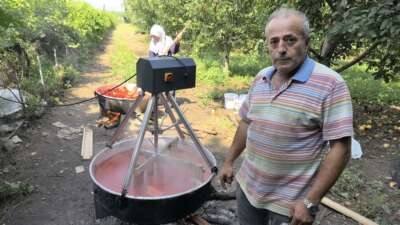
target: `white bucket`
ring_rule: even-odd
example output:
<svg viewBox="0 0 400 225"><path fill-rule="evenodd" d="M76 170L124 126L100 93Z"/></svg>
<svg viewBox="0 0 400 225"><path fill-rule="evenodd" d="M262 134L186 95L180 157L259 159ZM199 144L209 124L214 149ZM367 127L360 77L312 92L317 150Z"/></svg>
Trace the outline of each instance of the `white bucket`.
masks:
<svg viewBox="0 0 400 225"><path fill-rule="evenodd" d="M235 109L236 106L238 101L238 95L235 93L225 93L224 96L224 107L227 109Z"/></svg>
<svg viewBox="0 0 400 225"><path fill-rule="evenodd" d="M363 154L361 146L359 142L353 138L352 137L351 148L351 155L353 159L357 159L361 158L361 157Z"/></svg>
<svg viewBox="0 0 400 225"><path fill-rule="evenodd" d="M238 101L236 105L236 109L240 109L240 108L245 100L246 100L247 96L247 94L240 94L238 97Z"/></svg>

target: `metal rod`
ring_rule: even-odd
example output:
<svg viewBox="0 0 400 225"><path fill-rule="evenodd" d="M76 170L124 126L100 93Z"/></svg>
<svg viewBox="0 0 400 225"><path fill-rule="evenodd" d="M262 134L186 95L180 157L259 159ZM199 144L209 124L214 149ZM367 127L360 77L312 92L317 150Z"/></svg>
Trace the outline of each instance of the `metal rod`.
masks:
<svg viewBox="0 0 400 225"><path fill-rule="evenodd" d="M147 107L144 115L143 122L141 125L139 132L138 137L136 141L134 151L132 155L127 174L124 178L123 188L121 193L123 197L125 196L128 190L128 188L131 182L134 183L134 176L132 177L133 170L135 167L137 163L138 158L140 149L142 145L145 134L146 128L148 124L150 116L154 107L155 100L155 96L153 96L150 100Z"/></svg>
<svg viewBox="0 0 400 225"><path fill-rule="evenodd" d="M160 132L163 132L170 129L170 128L175 127L175 126L180 124L182 122L178 121L177 122L163 128L160 128ZM183 136L182 140L184 138Z"/></svg>
<svg viewBox="0 0 400 225"><path fill-rule="evenodd" d="M155 99L155 106L153 111L154 115L153 121L154 125L154 134L153 132L154 138L154 151L157 156L159 154L158 143L159 128L158 127L158 95L160 94L156 94L154 95Z"/></svg>
<svg viewBox="0 0 400 225"><path fill-rule="evenodd" d="M163 94L161 92L160 97L160 98L162 102L164 105L165 109L171 120L173 124L174 127L175 125L175 128L178 134L181 139L184 139L185 137L180 127L179 126L180 121L177 121L175 116Z"/></svg>
<svg viewBox="0 0 400 225"><path fill-rule="evenodd" d="M112 148L112 146L117 140L117 139L125 128L129 120L131 114L134 113L137 107L142 100L144 96L144 92L142 92L131 107L129 108L127 113L121 124L113 135L111 139L106 145L107 147Z"/></svg>
<svg viewBox="0 0 400 225"><path fill-rule="evenodd" d="M201 144L199 140L194 133L194 132L190 125L186 119L183 114L180 110L178 105L175 100L170 94L171 93L166 92L166 95L168 99L171 103L176 111L180 119L184 125L193 141L198 150L200 154L207 163L211 169L215 171L216 167L216 166L206 153L204 148Z"/></svg>

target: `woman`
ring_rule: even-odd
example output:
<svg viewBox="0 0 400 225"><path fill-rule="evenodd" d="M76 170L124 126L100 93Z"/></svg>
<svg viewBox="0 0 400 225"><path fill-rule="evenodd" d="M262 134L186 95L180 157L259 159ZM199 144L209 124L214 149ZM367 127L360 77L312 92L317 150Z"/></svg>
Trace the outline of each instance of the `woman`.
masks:
<svg viewBox="0 0 400 225"><path fill-rule="evenodd" d="M165 55L171 56L173 54L177 53L179 50L180 44L179 42L180 38L177 38L174 40L169 36L166 35L163 27L159 25L155 24L156 25L153 25L150 31L150 38L151 38L149 46L149 57L153 57Z"/></svg>

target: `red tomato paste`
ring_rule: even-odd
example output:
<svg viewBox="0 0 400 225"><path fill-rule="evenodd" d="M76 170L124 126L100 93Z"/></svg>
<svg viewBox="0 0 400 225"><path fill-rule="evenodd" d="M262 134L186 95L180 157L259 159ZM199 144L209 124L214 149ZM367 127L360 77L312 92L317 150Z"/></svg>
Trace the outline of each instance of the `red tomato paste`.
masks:
<svg viewBox="0 0 400 225"><path fill-rule="evenodd" d="M147 157L143 154L140 155L137 165L142 165L149 157L153 158L145 164L142 169L135 172L134 183L129 184L128 195L147 197L156 197L167 196L181 193L197 187L212 175L205 163L199 164L199 162L203 160L193 153L185 151L184 159L185 163L180 163L181 159L170 160L175 156L172 155L166 156L151 156ZM132 151L126 151L113 155L108 159L98 164L95 168L95 176L97 181L103 186L117 193L121 193L124 178L127 173L132 154ZM186 161L185 159L192 159L192 161Z"/></svg>
<svg viewBox="0 0 400 225"><path fill-rule="evenodd" d="M109 85L105 86L103 86L98 88L96 91L97 93L107 97L118 98L126 99L135 100L138 96L139 95L137 87L135 87L129 90L126 86L121 86L114 89L112 88L115 86Z"/></svg>

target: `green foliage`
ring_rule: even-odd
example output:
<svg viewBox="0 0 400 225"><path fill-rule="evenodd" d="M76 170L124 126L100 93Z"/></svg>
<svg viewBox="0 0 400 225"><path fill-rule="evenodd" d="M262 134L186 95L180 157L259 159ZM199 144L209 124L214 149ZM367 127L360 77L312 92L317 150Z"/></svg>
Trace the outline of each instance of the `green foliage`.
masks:
<svg viewBox="0 0 400 225"><path fill-rule="evenodd" d="M259 70L256 68L261 67L262 62L250 60L246 61L247 55L241 54L233 54L232 66L233 70L239 72L231 75L222 69L220 61L216 60L216 56L202 57L204 58L195 57L197 69L197 79L203 84L205 84L207 91L198 95L201 99L201 103L206 106L213 102L223 104L224 93L229 92L234 92L240 94L247 93L250 83Z"/></svg>
<svg viewBox="0 0 400 225"><path fill-rule="evenodd" d="M172 34L180 30L187 24L189 28L184 39L191 49L198 53L206 51L211 52L217 52L225 61L225 67L229 66L229 60L232 49L239 49L247 51L253 49L262 37L263 29L263 23L265 23L265 14L270 8L262 1L230 1L226 0L222 1L209 0L203 1L192 1L188 0L182 1L175 0L171 1L151 0L144 1L132 0L126 1L128 14L135 22L140 24L142 29L146 31L155 23L161 24Z"/></svg>
<svg viewBox="0 0 400 225"><path fill-rule="evenodd" d="M27 119L34 119L38 117L37 115L38 109L39 111L38 106L42 105L42 98L39 96L32 95L30 94L26 94L25 97L24 101L25 105L23 111L24 109L24 117Z"/></svg>
<svg viewBox="0 0 400 225"><path fill-rule="evenodd" d="M310 20L312 32L311 39L312 55L319 61L328 65L332 65L340 70L348 67L350 61L354 59L363 60L369 64L367 68L375 78L382 78L386 81L392 81L398 79L400 72L400 42L396 41L400 33L400 2L396 0L378 0L356 1L340 0L336 1L304 0L281 1L273 0L267 2L258 0L252 1L239 0L235 1L225 0L221 1L209 0L202 1L184 0L163 1L159 0L126 0L127 14L135 23L139 23L144 31L148 30L153 23L160 23L171 33L180 30L186 22L190 22L189 30L183 39L192 53L203 54L207 51L216 52L225 60L225 67L229 64L231 51L241 51L246 53L255 48L260 41L264 39L263 33L265 22L272 11L280 7L285 3L306 13Z"/></svg>
<svg viewBox="0 0 400 225"><path fill-rule="evenodd" d="M67 6L68 14L65 20L69 27L76 31L80 37L95 42L99 42L103 39L104 35L109 28L112 27L114 22L112 14L107 14L101 11L95 9L86 3L82 2L68 2Z"/></svg>
<svg viewBox="0 0 400 225"><path fill-rule="evenodd" d="M28 184L20 183L22 182L10 183L5 181L4 183L0 185L0 201L4 200L4 199L19 195L27 195L31 193L34 189L34 187Z"/></svg>
<svg viewBox="0 0 400 225"><path fill-rule="evenodd" d="M356 66L344 72L343 76L347 83L349 87L353 101L359 105L377 105L381 106L400 103L400 83L399 81L388 83L382 81L374 79L371 75L365 72L365 65L363 66Z"/></svg>
<svg viewBox="0 0 400 225"><path fill-rule="evenodd" d="M385 0L379 1L375 0L359 1L338 0L340 1L298 0L292 2L294 7L298 8L306 12L311 21L311 26L313 29L312 47L319 53L313 55L326 64L337 64L338 68L345 65L339 62L348 61L358 57L368 63L367 69L372 71L372 75L377 78L382 78L387 82L399 77L400 71L399 63L400 59L400 43L396 40L400 33L400 2L396 0Z"/></svg>
<svg viewBox="0 0 400 225"><path fill-rule="evenodd" d="M264 54L265 55L260 55L257 51L252 51L244 55L243 53L233 54L231 58L231 65L230 70L232 74L243 76L254 76L262 69L266 67L271 65L270 58Z"/></svg>
<svg viewBox="0 0 400 225"><path fill-rule="evenodd" d="M82 62L92 59L91 53L113 26L116 16L93 8L86 3L76 1L58 0L2 0L0 4L0 64L1 84L8 87L15 87L20 86L24 91L41 98L60 94L63 87L70 87L77 79L79 74L75 68ZM45 89L40 83L38 56L40 58L45 84ZM56 55L58 63L54 68L56 62Z"/></svg>
<svg viewBox="0 0 400 225"><path fill-rule="evenodd" d="M76 70L73 65L60 65L54 67L54 74L57 80L59 80L61 84L62 84L64 88L69 88L78 81L79 75L79 71Z"/></svg>

